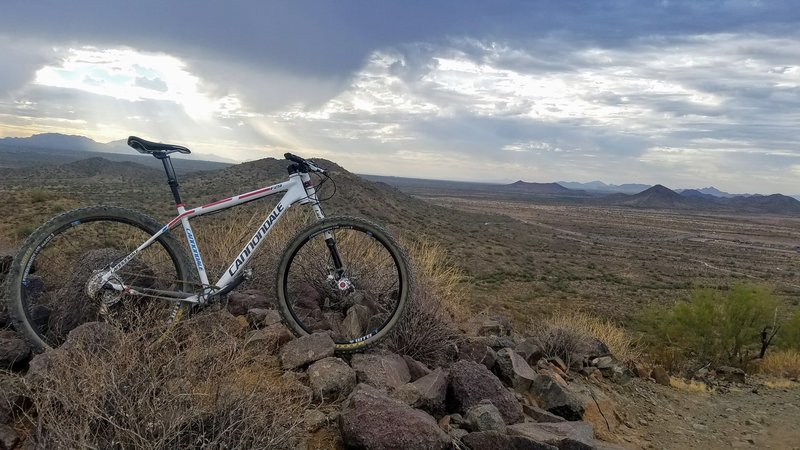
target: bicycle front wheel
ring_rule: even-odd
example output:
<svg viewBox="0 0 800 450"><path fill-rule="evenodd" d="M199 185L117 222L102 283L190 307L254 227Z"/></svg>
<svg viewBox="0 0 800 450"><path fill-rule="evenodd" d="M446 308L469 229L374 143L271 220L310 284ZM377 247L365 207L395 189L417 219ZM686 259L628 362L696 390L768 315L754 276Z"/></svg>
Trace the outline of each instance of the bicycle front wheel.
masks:
<svg viewBox="0 0 800 450"><path fill-rule="evenodd" d="M354 352L363 350L376 344L387 336L404 311L410 291L411 275L405 255L389 234L376 225L358 218L342 217L325 219L301 231L288 243L278 267L276 285L279 310L286 324L299 336L320 332L329 332L335 343L337 352Z"/></svg>
<svg viewBox="0 0 800 450"><path fill-rule="evenodd" d="M102 320L118 324L123 327L155 319L160 322L177 319L182 311L179 303L151 297L143 297L102 287L99 279L103 272L119 262L162 228L156 221L138 212L121 208L99 206L74 210L56 217L33 232L22 245L12 264L7 281L7 302L16 328L36 351L59 346L65 339L69 331L86 322ZM187 259L178 241L167 232L125 264L110 280L118 284L168 291L186 291L192 275Z"/></svg>

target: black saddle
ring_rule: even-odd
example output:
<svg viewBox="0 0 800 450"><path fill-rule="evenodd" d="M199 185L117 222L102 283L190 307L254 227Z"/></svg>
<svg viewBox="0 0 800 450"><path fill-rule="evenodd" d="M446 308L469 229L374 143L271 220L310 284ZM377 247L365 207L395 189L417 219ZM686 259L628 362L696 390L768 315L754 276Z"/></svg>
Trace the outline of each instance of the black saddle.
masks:
<svg viewBox="0 0 800 450"><path fill-rule="evenodd" d="M184 154L190 154L191 152L188 148L181 146L171 144L159 143L148 141L135 136L129 136L127 143L128 145L141 153L148 154L152 154L155 156L164 156L170 153L178 152Z"/></svg>

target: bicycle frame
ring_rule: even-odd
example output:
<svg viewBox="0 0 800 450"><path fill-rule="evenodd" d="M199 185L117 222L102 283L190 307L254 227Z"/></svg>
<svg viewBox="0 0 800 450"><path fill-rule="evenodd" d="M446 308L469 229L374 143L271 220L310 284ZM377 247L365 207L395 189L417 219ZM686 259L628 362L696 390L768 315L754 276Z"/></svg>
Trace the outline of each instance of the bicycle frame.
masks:
<svg viewBox="0 0 800 450"><path fill-rule="evenodd" d="M160 230L109 270L103 277L102 282L108 284L116 290L135 295L156 295L162 297L169 297L173 300L192 303L204 303L206 299L221 292L239 282L247 263L260 246L274 225L290 207L297 203L302 204L310 204L319 220L324 219L313 182L307 172L291 173L288 181L227 198L187 210L184 204L176 204L178 215L165 225ZM282 192L286 193L267 217L217 282L210 286L206 271L189 220L206 214L231 208ZM176 227L180 222L187 240L203 290L200 294L181 296L182 293L149 289L138 289L113 282L113 275L142 251L171 229Z"/></svg>

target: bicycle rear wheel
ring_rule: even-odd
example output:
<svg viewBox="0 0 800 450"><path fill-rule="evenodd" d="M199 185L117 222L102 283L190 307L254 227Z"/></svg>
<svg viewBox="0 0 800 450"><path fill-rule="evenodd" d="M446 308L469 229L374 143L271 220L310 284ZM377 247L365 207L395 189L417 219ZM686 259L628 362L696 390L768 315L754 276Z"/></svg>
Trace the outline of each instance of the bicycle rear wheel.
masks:
<svg viewBox="0 0 800 450"><path fill-rule="evenodd" d="M354 352L363 350L376 344L387 336L400 318L407 304L411 282L411 273L405 256L389 234L376 225L358 218L343 217L325 219L302 230L288 243L278 267L276 284L279 310L286 324L299 336L322 331L331 334L338 352Z"/></svg>
<svg viewBox="0 0 800 450"><path fill-rule="evenodd" d="M105 320L123 327L154 320L161 321L176 320L182 312L180 303L149 297L138 296L100 287L98 274L122 260L162 227L156 221L138 212L121 208L99 206L75 210L59 215L34 231L22 245L12 264L7 280L7 302L16 328L36 351L59 346L65 339L69 331L86 322ZM126 285L171 291L187 291L192 274L179 242L166 232L113 275L112 281Z"/></svg>

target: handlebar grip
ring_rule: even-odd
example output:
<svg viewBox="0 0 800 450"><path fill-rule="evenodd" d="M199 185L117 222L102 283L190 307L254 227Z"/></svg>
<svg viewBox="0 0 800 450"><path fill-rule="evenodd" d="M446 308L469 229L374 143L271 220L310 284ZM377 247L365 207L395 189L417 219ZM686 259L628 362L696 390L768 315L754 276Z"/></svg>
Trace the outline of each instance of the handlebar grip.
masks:
<svg viewBox="0 0 800 450"><path fill-rule="evenodd" d="M301 163L299 164L305 163L305 159L301 157L294 155L290 153L284 153L284 158L288 160L297 163Z"/></svg>

